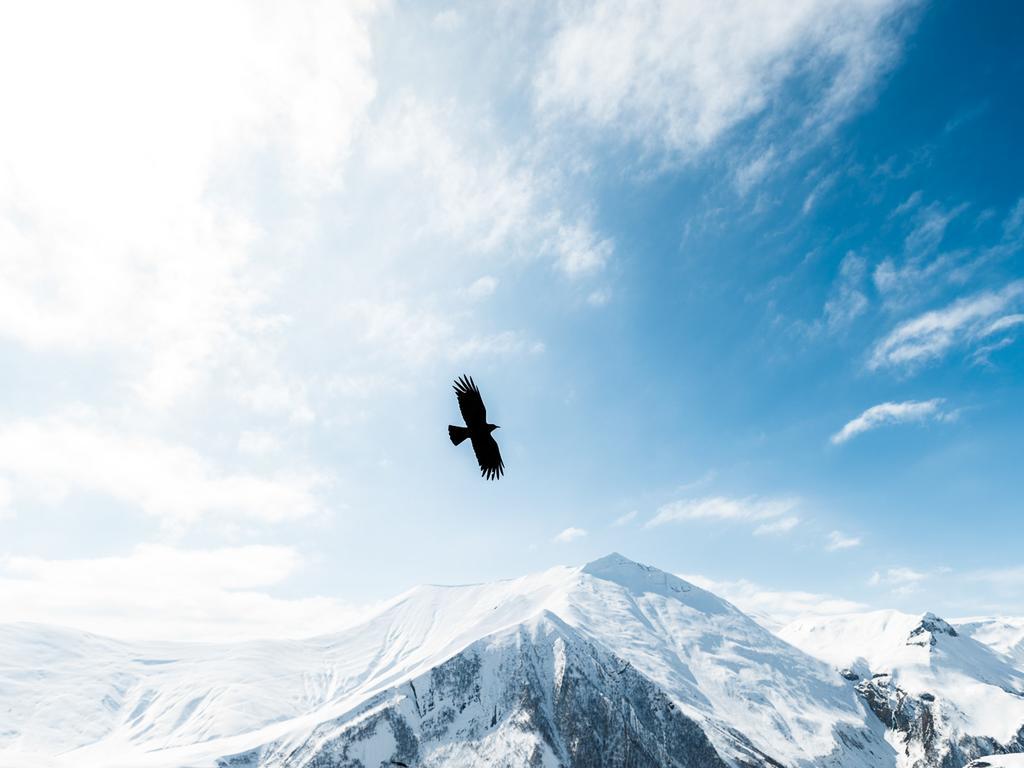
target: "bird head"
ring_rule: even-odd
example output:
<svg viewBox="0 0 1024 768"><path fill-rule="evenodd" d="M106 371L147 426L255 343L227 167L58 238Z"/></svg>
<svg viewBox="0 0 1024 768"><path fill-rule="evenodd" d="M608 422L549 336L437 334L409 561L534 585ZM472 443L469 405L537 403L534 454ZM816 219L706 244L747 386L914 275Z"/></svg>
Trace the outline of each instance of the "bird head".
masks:
<svg viewBox="0 0 1024 768"><path fill-rule="evenodd" d="M499 425L489 424L486 425L489 433L501 427Z"/></svg>

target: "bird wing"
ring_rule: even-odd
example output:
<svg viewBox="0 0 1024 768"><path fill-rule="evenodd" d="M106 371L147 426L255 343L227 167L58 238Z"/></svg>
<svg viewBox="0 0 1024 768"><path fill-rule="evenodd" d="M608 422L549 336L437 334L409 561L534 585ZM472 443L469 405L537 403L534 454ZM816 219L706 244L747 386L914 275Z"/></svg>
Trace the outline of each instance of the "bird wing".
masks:
<svg viewBox="0 0 1024 768"><path fill-rule="evenodd" d="M486 410L479 391L472 378L465 375L456 380L454 386L461 413L466 424L471 429L482 427L486 424Z"/></svg>
<svg viewBox="0 0 1024 768"><path fill-rule="evenodd" d="M472 438L471 442L483 477L490 480L496 479L503 474L504 466L497 443L491 435L487 435Z"/></svg>

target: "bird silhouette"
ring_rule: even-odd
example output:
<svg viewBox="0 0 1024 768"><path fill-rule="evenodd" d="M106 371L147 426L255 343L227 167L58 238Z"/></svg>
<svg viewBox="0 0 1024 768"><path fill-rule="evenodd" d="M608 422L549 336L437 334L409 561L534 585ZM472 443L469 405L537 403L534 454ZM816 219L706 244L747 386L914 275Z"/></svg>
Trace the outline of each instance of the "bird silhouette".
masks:
<svg viewBox="0 0 1024 768"><path fill-rule="evenodd" d="M493 481L504 473L504 465L496 442L491 434L498 426L486 422L486 410L479 390L471 377L463 375L453 385L466 427L448 425L448 432L453 445L458 445L469 437L483 477Z"/></svg>

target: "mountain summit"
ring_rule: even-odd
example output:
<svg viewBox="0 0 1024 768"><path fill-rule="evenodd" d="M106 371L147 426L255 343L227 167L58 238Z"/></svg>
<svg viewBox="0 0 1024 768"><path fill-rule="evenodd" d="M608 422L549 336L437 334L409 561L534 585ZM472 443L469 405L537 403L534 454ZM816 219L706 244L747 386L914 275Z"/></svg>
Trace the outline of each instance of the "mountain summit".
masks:
<svg viewBox="0 0 1024 768"><path fill-rule="evenodd" d="M726 601L671 574L614 553L580 567L563 567L491 584L416 587L391 601L364 623L340 633L300 641L223 644L125 643L70 631L23 625L0 627L0 713L0 764L119 768L197 766L248 768L344 768L392 766L631 766L833 766L846 768L960 766L969 758L1007 749L982 718L960 728L990 740L924 755L922 763L891 738L899 724L881 704L905 689L865 688L832 666L771 633ZM901 626L904 653L927 654L965 674L996 674L981 645L934 616ZM1000 677L1010 695L1024 696L1016 678ZM931 695L936 708L947 689L936 686ZM855 661L866 675L880 661ZM969 643L966 651L945 648L946 641ZM812 630L814 638L835 637L834 632ZM913 636L925 645L906 645Z"/></svg>

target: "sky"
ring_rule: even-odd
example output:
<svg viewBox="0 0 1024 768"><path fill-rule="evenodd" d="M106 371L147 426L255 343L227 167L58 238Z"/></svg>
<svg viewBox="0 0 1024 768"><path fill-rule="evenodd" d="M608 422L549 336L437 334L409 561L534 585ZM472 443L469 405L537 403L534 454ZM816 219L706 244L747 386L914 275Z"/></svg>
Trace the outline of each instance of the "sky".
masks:
<svg viewBox="0 0 1024 768"><path fill-rule="evenodd" d="M1024 19L1017 4L858 0L463 3L359 0L343 3L31 3L0 9L0 533L0 620L62 624L115 636L222 640L309 635L341 628L416 583L481 583L617 552L685 576L779 623L800 614L887 608L952 616L1024 614L1022 426L1024 421L1024 59L1018 54ZM450 383L465 372L480 385L507 469L500 482L482 481L468 446L452 447L445 426L460 419Z"/></svg>

